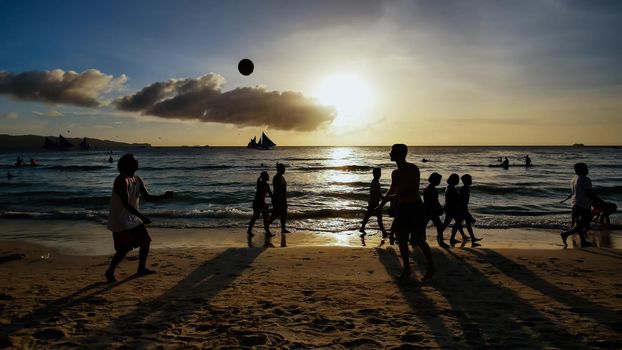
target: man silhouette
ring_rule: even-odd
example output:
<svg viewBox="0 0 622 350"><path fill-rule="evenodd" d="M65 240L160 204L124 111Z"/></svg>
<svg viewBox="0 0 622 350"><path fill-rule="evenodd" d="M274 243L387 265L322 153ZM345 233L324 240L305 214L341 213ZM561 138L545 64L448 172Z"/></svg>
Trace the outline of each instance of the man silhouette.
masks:
<svg viewBox="0 0 622 350"><path fill-rule="evenodd" d="M397 169L392 172L390 187L377 209L378 213L387 201L396 202L395 223L396 234L404 269L397 279L407 279L411 274L408 245L409 241L420 248L424 255L429 269L422 279L426 280L432 277L435 271L430 248L426 241L426 219L424 206L419 194L420 172L417 166L406 161L407 146L403 144L393 144L390 154L390 159L396 163Z"/></svg>

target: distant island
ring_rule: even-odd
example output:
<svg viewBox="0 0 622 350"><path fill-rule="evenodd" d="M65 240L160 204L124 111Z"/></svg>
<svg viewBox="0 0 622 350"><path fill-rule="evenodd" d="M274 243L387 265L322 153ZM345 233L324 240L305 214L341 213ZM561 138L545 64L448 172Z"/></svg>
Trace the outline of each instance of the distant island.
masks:
<svg viewBox="0 0 622 350"><path fill-rule="evenodd" d="M12 135L0 134L0 151L31 150L45 150L49 142L55 143L59 143L59 136L20 135L14 136ZM90 150L106 150L122 148L149 148L152 146L147 143L126 143L107 140L103 140L92 138L86 138L86 144L88 144ZM72 146L64 149L68 150L81 150L80 144L84 145L85 138L64 138L62 139L69 142Z"/></svg>

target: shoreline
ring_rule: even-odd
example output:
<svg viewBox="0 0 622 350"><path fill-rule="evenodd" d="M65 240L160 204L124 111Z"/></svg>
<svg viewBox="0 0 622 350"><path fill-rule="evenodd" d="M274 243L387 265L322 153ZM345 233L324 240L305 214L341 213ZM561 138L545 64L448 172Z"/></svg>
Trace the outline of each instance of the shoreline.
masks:
<svg viewBox="0 0 622 350"><path fill-rule="evenodd" d="M56 249L63 254L82 255L106 255L114 253L112 237L105 225L89 221L65 220L41 220L7 219L0 222L0 241L20 241L37 244ZM249 246L245 228L171 228L147 227L153 239L152 248L191 248L195 247L208 248L240 248ZM480 242L483 248L550 249L563 249L558 231L537 229L518 228L500 229L479 229L475 227L476 236L485 238ZM335 233L322 233L306 231L295 231L285 236L289 247L335 246L340 247L363 247L358 231L346 231ZM592 231L590 239L599 247L622 248L622 234L612 230ZM380 231L368 228L364 246L370 248L377 247L381 239ZM264 244L264 236L260 227L256 227L251 244L257 248ZM438 248L435 237L436 233L434 227L427 227L427 240L431 247ZM271 241L278 246L282 237L275 228L276 235ZM575 234L569 242L569 247L578 246L578 238ZM464 242L462 246L456 245L456 249L470 246L470 242ZM445 241L449 242L450 228L445 233Z"/></svg>

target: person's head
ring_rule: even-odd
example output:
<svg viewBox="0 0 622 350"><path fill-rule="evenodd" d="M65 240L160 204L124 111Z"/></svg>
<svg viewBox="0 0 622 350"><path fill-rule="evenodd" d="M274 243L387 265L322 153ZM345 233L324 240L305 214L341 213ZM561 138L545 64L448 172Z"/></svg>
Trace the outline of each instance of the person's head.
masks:
<svg viewBox="0 0 622 350"><path fill-rule="evenodd" d="M440 184L442 177L443 176L438 173L435 172L431 174L428 179L429 183L433 185L433 186L437 186Z"/></svg>
<svg viewBox="0 0 622 350"><path fill-rule="evenodd" d="M470 186L472 183L472 178L470 174L464 174L461 178L463 184L467 186Z"/></svg>
<svg viewBox="0 0 622 350"><path fill-rule="evenodd" d="M394 144L392 147L390 154L390 159L393 161L401 161L405 160L408 150L407 146L404 144Z"/></svg>
<svg viewBox="0 0 622 350"><path fill-rule="evenodd" d="M278 163L277 161L276 169L278 174L284 174L285 172L285 165L282 163Z"/></svg>
<svg viewBox="0 0 622 350"><path fill-rule="evenodd" d="M267 171L262 171L259 176L258 181L260 181L260 180L265 182L269 180L269 175Z"/></svg>
<svg viewBox="0 0 622 350"><path fill-rule="evenodd" d="M373 175L374 179L380 179L381 175L381 168L377 167L373 169Z"/></svg>
<svg viewBox="0 0 622 350"><path fill-rule="evenodd" d="M447 182L448 185L455 186L459 183L460 179L458 174L453 173L448 177Z"/></svg>
<svg viewBox="0 0 622 350"><path fill-rule="evenodd" d="M576 163L574 166L575 173L580 176L584 176L588 175L588 168L586 164L581 162L580 163Z"/></svg>
<svg viewBox="0 0 622 350"><path fill-rule="evenodd" d="M138 168L138 162L131 153L130 153L123 155L118 161L118 165L117 165L119 173L129 176L133 176L136 171Z"/></svg>

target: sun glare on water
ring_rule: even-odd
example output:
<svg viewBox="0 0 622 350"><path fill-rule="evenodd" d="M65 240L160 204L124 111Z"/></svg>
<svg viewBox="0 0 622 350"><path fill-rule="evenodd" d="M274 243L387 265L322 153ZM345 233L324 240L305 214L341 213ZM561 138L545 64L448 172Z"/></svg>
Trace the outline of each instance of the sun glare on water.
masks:
<svg viewBox="0 0 622 350"><path fill-rule="evenodd" d="M334 107L337 113L333 126L338 129L346 129L353 126L353 123L361 122L368 117L369 110L373 103L373 94L368 83L354 74L342 73L328 76L318 82L313 92L313 96L322 104Z"/></svg>

